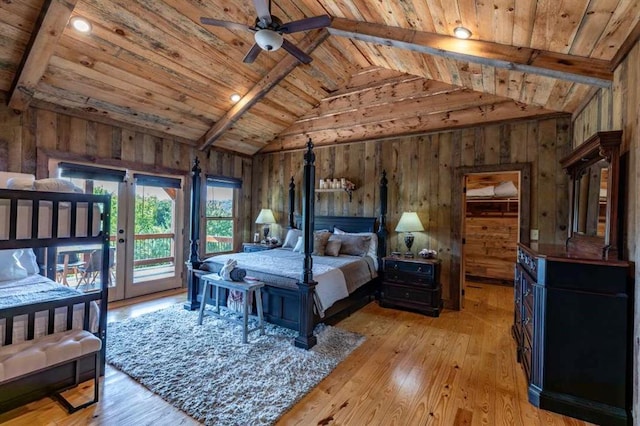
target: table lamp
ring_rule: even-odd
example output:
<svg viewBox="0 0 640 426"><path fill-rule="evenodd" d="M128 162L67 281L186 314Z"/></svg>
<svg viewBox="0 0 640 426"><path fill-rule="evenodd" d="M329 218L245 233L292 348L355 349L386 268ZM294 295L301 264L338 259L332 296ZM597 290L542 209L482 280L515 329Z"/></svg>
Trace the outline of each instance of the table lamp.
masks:
<svg viewBox="0 0 640 426"><path fill-rule="evenodd" d="M404 242L407 248L407 253L404 255L407 257L413 257L411 250L414 240L414 235L410 232L424 231L424 228L416 212L403 212L403 213L395 229L396 232L405 232Z"/></svg>
<svg viewBox="0 0 640 426"><path fill-rule="evenodd" d="M261 209L261 210L255 222L257 224L264 224L263 230L264 238L266 240L269 234L270 230L269 225L276 222L275 218L271 209Z"/></svg>

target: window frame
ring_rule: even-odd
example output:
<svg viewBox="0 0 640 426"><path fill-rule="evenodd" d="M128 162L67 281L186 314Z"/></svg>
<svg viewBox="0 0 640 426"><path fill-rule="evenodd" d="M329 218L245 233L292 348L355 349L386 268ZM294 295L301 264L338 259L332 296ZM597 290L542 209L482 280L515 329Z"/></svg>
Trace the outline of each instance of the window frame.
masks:
<svg viewBox="0 0 640 426"><path fill-rule="evenodd" d="M200 252L203 253L203 258L221 254L231 253L235 251L239 243L236 238L238 223L237 213L238 209L239 189L241 186L241 181L236 179L216 176L214 177L207 175L202 186L202 198L204 201L201 207L201 214L203 226L201 230L201 241L204 241L200 248ZM207 252L207 231L209 222L216 221L229 221L230 219L232 226L231 238L232 238L230 251ZM210 188L230 188L232 196L232 207L231 216L207 216L208 190Z"/></svg>

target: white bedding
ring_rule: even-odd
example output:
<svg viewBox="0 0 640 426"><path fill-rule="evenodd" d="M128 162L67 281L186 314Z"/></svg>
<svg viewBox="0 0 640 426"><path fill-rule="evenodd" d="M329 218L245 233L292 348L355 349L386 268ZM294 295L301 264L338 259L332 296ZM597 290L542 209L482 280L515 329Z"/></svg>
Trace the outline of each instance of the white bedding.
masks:
<svg viewBox="0 0 640 426"><path fill-rule="evenodd" d="M55 299L60 299L74 295L80 295L84 293L61 285L41 275L34 274L20 280L0 282L0 309L19 304L30 304ZM13 334L13 343L18 343L26 340L27 330L27 315L14 317ZM35 338L47 334L48 313L44 311L36 314L35 323ZM54 332L64 331L66 327L66 307L56 309L54 324ZM75 305L72 324L74 329L83 329L84 304ZM95 333L98 329L98 305L92 301L89 320L90 330ZM5 322L3 318L0 322L0 346L4 344L5 330Z"/></svg>

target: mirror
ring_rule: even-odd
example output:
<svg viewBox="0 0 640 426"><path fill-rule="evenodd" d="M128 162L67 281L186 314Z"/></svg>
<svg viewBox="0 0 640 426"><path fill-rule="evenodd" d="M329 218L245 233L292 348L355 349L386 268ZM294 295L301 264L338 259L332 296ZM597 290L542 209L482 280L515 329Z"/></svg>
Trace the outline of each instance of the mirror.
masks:
<svg viewBox="0 0 640 426"><path fill-rule="evenodd" d="M608 185L608 162L602 159L585 169L585 173L575 179L575 192L576 220L574 221L573 232L591 236L598 236L604 238L606 226L606 209L608 193L607 189Z"/></svg>
<svg viewBox="0 0 640 426"><path fill-rule="evenodd" d="M605 259L617 259L620 252L617 239L618 225L619 147L621 140L621 130L597 133L575 149L570 155L562 159L560 163L569 175L572 181L570 197L570 218L569 236L566 249L574 254Z"/></svg>

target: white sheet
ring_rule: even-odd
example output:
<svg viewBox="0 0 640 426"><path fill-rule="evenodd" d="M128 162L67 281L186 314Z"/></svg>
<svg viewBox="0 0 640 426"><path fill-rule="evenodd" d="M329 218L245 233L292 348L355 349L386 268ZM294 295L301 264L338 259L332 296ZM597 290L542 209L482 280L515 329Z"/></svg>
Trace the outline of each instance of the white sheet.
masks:
<svg viewBox="0 0 640 426"><path fill-rule="evenodd" d="M47 300L46 294L52 290L61 287L61 285L41 275L34 274L20 280L0 282L0 299L15 296L28 298L36 296L42 299L42 301ZM18 343L26 340L27 332L27 316L23 315L18 317L14 317L13 334L13 343ZM35 337L39 337L47 334L48 313L45 311L36 314L35 323ZM56 309L54 324L54 332L64 331L66 327L66 307ZM84 304L75 305L72 324L73 329L82 329L84 316ZM89 322L90 326L90 331L97 332L98 328L98 306L94 301L91 305ZM5 330L5 320L0 320L0 346L4 344ZM77 294L83 294L79 290Z"/></svg>

